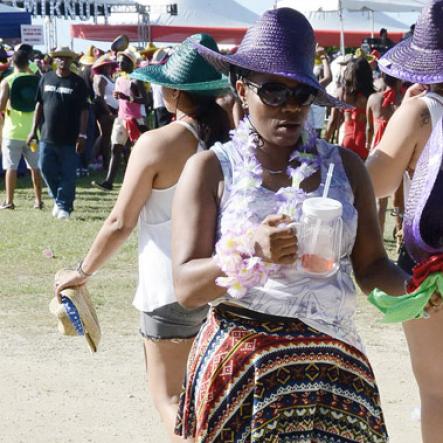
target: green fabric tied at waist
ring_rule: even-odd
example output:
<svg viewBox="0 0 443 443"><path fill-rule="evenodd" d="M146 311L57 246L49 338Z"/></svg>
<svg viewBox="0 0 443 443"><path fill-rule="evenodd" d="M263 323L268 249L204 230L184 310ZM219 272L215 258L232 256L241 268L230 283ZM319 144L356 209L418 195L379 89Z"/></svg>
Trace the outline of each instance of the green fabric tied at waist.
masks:
<svg viewBox="0 0 443 443"><path fill-rule="evenodd" d="M382 323L390 323L403 322L408 320L422 318L424 313L424 309L433 294L436 293L443 295L443 272L431 273L414 292L399 296L391 296L378 289L374 289L368 296L369 302L384 314Z"/></svg>

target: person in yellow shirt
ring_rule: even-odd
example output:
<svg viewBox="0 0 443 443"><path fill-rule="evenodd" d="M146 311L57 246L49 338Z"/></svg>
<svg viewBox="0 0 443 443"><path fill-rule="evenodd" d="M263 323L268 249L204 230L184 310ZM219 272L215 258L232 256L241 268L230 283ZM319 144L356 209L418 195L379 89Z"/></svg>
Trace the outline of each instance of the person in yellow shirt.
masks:
<svg viewBox="0 0 443 443"><path fill-rule="evenodd" d="M35 96L38 85L38 77L29 73L29 63L28 54L24 51L19 50L14 53L12 60L15 71L0 82L0 112L4 114L4 124L2 134L2 158L3 168L6 172L5 182L6 194L6 200L0 204L0 209L15 209L13 201L17 175L17 169L22 155L23 155L31 172L35 197L34 208L41 209L43 205L41 197L42 191L41 178L38 165L39 154L36 147L28 146L26 140L32 126L35 102Z"/></svg>

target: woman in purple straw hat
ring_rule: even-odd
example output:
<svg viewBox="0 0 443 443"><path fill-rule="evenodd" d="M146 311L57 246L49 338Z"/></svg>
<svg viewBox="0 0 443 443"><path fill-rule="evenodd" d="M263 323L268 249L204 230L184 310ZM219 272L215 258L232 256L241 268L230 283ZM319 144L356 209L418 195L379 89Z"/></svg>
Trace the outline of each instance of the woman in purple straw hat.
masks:
<svg viewBox="0 0 443 443"><path fill-rule="evenodd" d="M381 70L392 76L415 84L409 90L404 101L391 118L381 141L369 158L367 164L377 197L385 197L392 193L404 178L406 209L404 224L405 245L401 250L398 264L410 274L414 265L435 254L443 253L443 181L442 164L443 140L442 127L443 105L443 0L434 0L425 6L417 22L413 36L397 45L385 54L379 62ZM440 374L443 363L443 313L441 309L441 298L435 294L431 300L430 318L407 321L404 326L410 352L414 373L420 389L423 442L443 442L443 379Z"/></svg>
<svg viewBox="0 0 443 443"><path fill-rule="evenodd" d="M369 292L376 286L397 294L402 294L407 275L387 258L380 233L373 192L365 166L356 154L317 138L305 125L311 104L345 106L327 94L313 75L315 48L314 31L304 15L291 8L280 8L266 12L247 32L236 54L223 56L196 44L199 53L222 72L229 75L247 115L226 144L215 144L208 152L198 154L189 160L180 179L173 206L172 249L175 288L179 302L188 309L211 304L207 321L196 338L189 358L185 386L181 397L176 432L183 437L194 437L197 442L387 442L387 435L375 378L353 320L357 299L351 271L364 292ZM320 217L330 221L340 219L338 231L341 241L332 247L334 227L322 226ZM330 263L323 254L323 248L335 250L337 260ZM311 243L317 248L308 252Z"/></svg>

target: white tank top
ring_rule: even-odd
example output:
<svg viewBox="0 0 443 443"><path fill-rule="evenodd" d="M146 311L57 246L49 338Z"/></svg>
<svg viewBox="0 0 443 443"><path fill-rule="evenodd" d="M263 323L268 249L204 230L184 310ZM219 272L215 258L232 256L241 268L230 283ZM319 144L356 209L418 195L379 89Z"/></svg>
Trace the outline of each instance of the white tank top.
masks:
<svg viewBox="0 0 443 443"><path fill-rule="evenodd" d="M104 99L107 105L112 108L116 110L118 110L119 104L118 105L118 100L114 98L113 94L115 87L115 83L104 75L100 75L106 82L106 84L104 94Z"/></svg>
<svg viewBox="0 0 443 443"><path fill-rule="evenodd" d="M177 301L173 286L171 258L171 214L172 202L177 184L170 187L165 189L152 189L152 193L140 212L138 225L139 267L139 280L133 304L139 311L150 312L160 307ZM204 142L200 140L196 129L188 123L183 121L177 121L173 123L182 125L194 135L198 142L196 153L206 148Z"/></svg>
<svg viewBox="0 0 443 443"><path fill-rule="evenodd" d="M428 108L431 118L432 131L434 129L437 123L443 116L443 97L440 95L432 92L428 92L425 96L419 98L424 101ZM405 171L403 178L403 191L405 202L408 197L412 179L408 172L409 171Z"/></svg>

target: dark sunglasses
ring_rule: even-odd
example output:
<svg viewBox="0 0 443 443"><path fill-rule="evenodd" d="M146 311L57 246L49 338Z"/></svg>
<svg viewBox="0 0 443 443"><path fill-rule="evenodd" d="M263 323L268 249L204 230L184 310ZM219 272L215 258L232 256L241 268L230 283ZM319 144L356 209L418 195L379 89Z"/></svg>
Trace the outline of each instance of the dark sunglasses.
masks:
<svg viewBox="0 0 443 443"><path fill-rule="evenodd" d="M293 100L298 106L309 106L315 101L318 90L308 85L302 84L299 85L294 88L290 88L281 83L275 82L267 82L261 85L254 83L247 79L243 79L244 83L257 94L263 103L272 107L278 107L287 103L289 99Z"/></svg>

